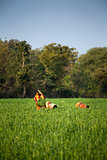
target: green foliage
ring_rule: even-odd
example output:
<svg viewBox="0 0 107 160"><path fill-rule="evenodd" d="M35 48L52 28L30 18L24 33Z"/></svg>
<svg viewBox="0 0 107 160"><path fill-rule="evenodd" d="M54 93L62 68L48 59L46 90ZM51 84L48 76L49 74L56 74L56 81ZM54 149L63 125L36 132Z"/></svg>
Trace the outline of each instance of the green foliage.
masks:
<svg viewBox="0 0 107 160"><path fill-rule="evenodd" d="M105 48L93 48L88 51L87 54L82 55L80 56L78 61L79 61L80 64L81 62L81 66L86 68L93 72L95 70L99 68L102 68L107 65L107 47L103 47Z"/></svg>
<svg viewBox="0 0 107 160"><path fill-rule="evenodd" d="M26 83L30 81L30 74L29 65L27 68L27 66L23 68L17 72L17 78L20 83L21 84L22 84Z"/></svg>
<svg viewBox="0 0 107 160"><path fill-rule="evenodd" d="M19 67L20 66L18 71L17 74L17 78L18 82L22 85L23 89L23 97L22 95L23 99L26 95L26 83L30 81L30 73L29 75L30 71L30 67L29 62L30 62L29 58L30 50L31 49L29 43L28 45L26 41L20 41L22 42L18 42L15 48L16 48L17 52L18 52L17 57L19 63Z"/></svg>
<svg viewBox="0 0 107 160"><path fill-rule="evenodd" d="M104 48L95 48L91 49L86 53L88 54L81 55L77 60L73 66L69 67L69 71L62 80L62 82L64 89L69 89L73 92L71 92L72 97L107 97L107 59L107 49L106 47Z"/></svg>
<svg viewBox="0 0 107 160"><path fill-rule="evenodd" d="M74 50L74 48L70 48L67 46L61 46L59 43L58 45L55 43L51 43L53 44L50 44L44 47L43 50L42 54L40 55L40 59L43 64L45 67L47 73L53 76L53 75L59 78L60 77L62 77L65 71L64 70L65 66L67 66L71 63L75 62L75 61L77 58L78 52L74 51L76 52L72 51Z"/></svg>
<svg viewBox="0 0 107 160"><path fill-rule="evenodd" d="M46 100L44 99L39 99L38 102L39 107L40 106L44 106L46 102Z"/></svg>
<svg viewBox="0 0 107 160"><path fill-rule="evenodd" d="M107 108L106 110L107 99L90 99L74 98L72 99L46 99L56 104L57 104L58 108L54 110L43 109L39 110L39 111L35 109L35 104L32 99L0 99L0 143L0 150L1 148L0 158L1 160L8 159L14 160L15 159L34 159L38 160L45 159L57 160L66 159L74 160L93 159L98 159L100 160L107 159L106 149L107 139L106 123L107 121ZM75 104L80 101L90 106L90 109L80 109L75 108Z"/></svg>
<svg viewBox="0 0 107 160"><path fill-rule="evenodd" d="M8 95L10 95L13 91L15 87L16 76L17 68L17 62L15 56L15 55L12 49L10 49L10 47L7 41L0 41L0 97L8 97Z"/></svg>
<svg viewBox="0 0 107 160"><path fill-rule="evenodd" d="M42 53L41 51L40 60L43 65L44 65L45 69L45 74L43 83L44 83L46 89L49 94L51 93L50 97L54 97L55 95L59 97L65 97L64 94L65 92L63 88L62 82L61 82L63 78L68 71L66 69L67 67L75 62L77 58L78 52L74 50L76 49L74 48L70 48L67 46L61 46L61 44L60 44L53 43L46 46L44 46Z"/></svg>
<svg viewBox="0 0 107 160"><path fill-rule="evenodd" d="M105 48L96 48L90 49L87 53L87 54L80 56L78 60L79 64L79 71L84 73L84 74L87 78L88 79L86 83L89 84L87 89L87 87L85 88L88 90L90 84L92 85L91 90L93 89L92 93L93 92L95 93L95 97L103 97L101 96L107 97L107 90L105 89L107 85L107 47L103 47Z"/></svg>
<svg viewBox="0 0 107 160"><path fill-rule="evenodd" d="M61 44L52 43L43 47L43 48L32 50L30 45L25 41L21 41L14 39L8 41L4 41L0 40L0 98L7 97L34 97L35 91L38 89L42 90L42 91L46 97L107 97L107 47L101 48L94 48L90 49L87 53L78 57L78 53L75 48L70 48L67 46L61 46Z"/></svg>

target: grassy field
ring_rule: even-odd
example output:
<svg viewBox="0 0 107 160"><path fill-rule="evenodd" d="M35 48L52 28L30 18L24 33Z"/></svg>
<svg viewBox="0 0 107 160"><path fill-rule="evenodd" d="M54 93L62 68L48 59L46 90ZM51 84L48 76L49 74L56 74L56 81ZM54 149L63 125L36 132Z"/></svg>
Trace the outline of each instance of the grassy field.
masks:
<svg viewBox="0 0 107 160"><path fill-rule="evenodd" d="M107 158L107 114L107 99L90 99L72 98L70 99L47 99L56 104L57 104L58 108L54 110L41 109L40 111L35 109L35 104L33 99L0 99L0 159L3 160L18 160L16 159L23 160L62 160L106 160ZM86 104L91 106L89 109L78 109L74 107L77 101L81 101Z"/></svg>

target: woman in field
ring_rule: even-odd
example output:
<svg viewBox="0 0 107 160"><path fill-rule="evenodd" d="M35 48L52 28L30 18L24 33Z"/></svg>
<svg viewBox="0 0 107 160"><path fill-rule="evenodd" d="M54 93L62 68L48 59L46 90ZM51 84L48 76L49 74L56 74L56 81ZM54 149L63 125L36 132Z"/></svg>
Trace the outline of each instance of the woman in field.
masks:
<svg viewBox="0 0 107 160"><path fill-rule="evenodd" d="M36 109L39 110L41 109L39 108L45 108L52 109L57 108L56 104L54 104L50 102L46 102L45 99L44 95L40 92L42 91L37 90L36 94L34 98L34 99L36 103Z"/></svg>
<svg viewBox="0 0 107 160"><path fill-rule="evenodd" d="M89 105L86 105L81 102L77 102L79 103L76 103L75 107L78 108L89 108Z"/></svg>

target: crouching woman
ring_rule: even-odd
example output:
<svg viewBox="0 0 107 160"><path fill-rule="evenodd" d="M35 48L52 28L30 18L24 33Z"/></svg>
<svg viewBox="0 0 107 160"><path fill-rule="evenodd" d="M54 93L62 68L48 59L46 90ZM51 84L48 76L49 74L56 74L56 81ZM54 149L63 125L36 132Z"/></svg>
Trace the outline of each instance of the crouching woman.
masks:
<svg viewBox="0 0 107 160"><path fill-rule="evenodd" d="M50 102L46 102L44 95L40 92L42 91L37 90L36 94L34 98L34 99L36 103L36 109L39 110L41 109L39 108L45 108L52 109L57 108L57 105Z"/></svg>
<svg viewBox="0 0 107 160"><path fill-rule="evenodd" d="M79 103L76 103L75 107L78 108L89 108L91 106L83 104L82 102L77 102Z"/></svg>

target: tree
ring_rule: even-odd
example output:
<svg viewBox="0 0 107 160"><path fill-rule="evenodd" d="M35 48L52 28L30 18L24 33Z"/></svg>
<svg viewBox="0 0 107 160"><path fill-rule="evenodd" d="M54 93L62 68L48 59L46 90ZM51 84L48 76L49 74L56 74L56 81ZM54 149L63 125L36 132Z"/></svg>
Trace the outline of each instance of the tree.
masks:
<svg viewBox="0 0 107 160"><path fill-rule="evenodd" d="M93 97L95 93L95 84L90 75L90 74L89 70L85 70L85 68L81 67L81 63L78 63L78 59L77 61L73 67L70 74L70 79L68 80L72 82L71 89L73 93L73 97Z"/></svg>
<svg viewBox="0 0 107 160"><path fill-rule="evenodd" d="M29 61L30 63L29 58L31 48L29 44L28 45L26 41L20 41L22 42L18 42L16 45L16 50L18 51L17 56L17 57L20 67L17 73L17 78L18 82L22 85L23 89L23 93L22 97L24 98L26 95L26 85L28 81L29 83L30 79L30 66Z"/></svg>
<svg viewBox="0 0 107 160"><path fill-rule="evenodd" d="M30 72L30 79L29 86L26 88L28 88L28 92L27 94L29 97L34 96L35 92L35 90L39 89L43 91L43 93L45 93L43 81L45 73L45 70L44 65L40 62L40 58L41 50L39 49L35 49L37 50L31 50L30 57L29 55L30 63L30 69L31 67Z"/></svg>
<svg viewBox="0 0 107 160"><path fill-rule="evenodd" d="M65 71L64 69L66 65L67 67L70 63L74 63L77 58L78 52L75 51L74 53L75 48L74 50L74 48L70 48L67 46L61 46L59 43L58 45L55 43L51 43L53 44L50 44L46 46L44 46L42 54L40 55L40 59L41 61L44 65L47 73L48 73L57 77L62 77Z"/></svg>
<svg viewBox="0 0 107 160"><path fill-rule="evenodd" d="M100 69L100 67L93 72L92 75L92 76L94 80L97 84L97 88L96 88L98 95L98 97L107 97L107 66L102 67Z"/></svg>
<svg viewBox="0 0 107 160"><path fill-rule="evenodd" d="M44 65L46 74L45 75L45 80L44 78L46 89L49 89L51 93L52 93L57 91L59 98L61 95L62 86L61 84L61 80L67 73L67 72L66 68L71 64L75 63L76 59L77 59L78 53L79 52L75 51L75 48L70 48L67 46L61 46L61 44L60 44L53 43L46 46L44 46L43 50L40 56L40 60L43 65Z"/></svg>
<svg viewBox="0 0 107 160"><path fill-rule="evenodd" d="M83 72L84 76L80 77L82 76L77 77L80 79L81 77L82 79L86 78L87 80L86 85L87 83L87 87L84 87L80 86L81 90L84 90L84 92L87 93L88 98L89 96L90 98L91 94L95 97L107 97L107 90L105 89L107 85L107 47L103 47L105 48L93 48L89 50L86 54L82 55L78 58L79 70L79 72Z"/></svg>
<svg viewBox="0 0 107 160"><path fill-rule="evenodd" d="M6 98L6 91L8 91L7 79L8 77L7 78L8 72L8 70L7 69L9 65L9 55L8 57L9 54L8 45L7 41L4 41L4 43L1 39L0 42L0 97L5 96Z"/></svg>

